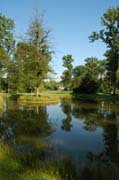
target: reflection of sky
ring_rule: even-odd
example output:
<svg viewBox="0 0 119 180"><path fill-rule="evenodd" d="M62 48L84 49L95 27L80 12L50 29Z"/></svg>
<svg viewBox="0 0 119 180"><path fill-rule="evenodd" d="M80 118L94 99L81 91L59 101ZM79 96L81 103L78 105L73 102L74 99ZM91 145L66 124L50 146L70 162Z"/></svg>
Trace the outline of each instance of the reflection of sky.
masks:
<svg viewBox="0 0 119 180"><path fill-rule="evenodd" d="M119 104L110 104L109 102L105 103L103 108L100 103L96 104L97 103L89 103L75 102L71 103L70 101L66 100L67 101L62 101L58 104L39 107L24 107L17 105L12 102L10 102L5 106L10 108L8 112L7 111L3 113L5 119L6 117L9 119L13 118L13 123L15 123L16 132L22 136L28 138L28 144L31 140L31 144L35 143L40 141L36 138L39 138L38 134L40 133L39 130L42 132L41 124L38 125L38 122L47 123L47 116L54 132L50 136L46 134L47 138L45 139L49 140L49 147L48 151L50 152L51 156L47 155L52 158L52 155L56 157L61 157L72 156L83 160L88 153L90 152L94 154L101 155L99 154L105 151L108 153L109 151L111 154L110 156L117 154L118 148L118 143L119 135L117 131L119 126L118 122L119 112ZM5 137L9 140L8 136L10 135L11 129L9 129L10 125L4 133ZM26 128L26 132L28 132L29 138L24 134L23 129ZM35 137L34 131L38 132ZM15 108L17 110L15 114L14 112ZM6 123L4 129L6 130ZM32 140L32 135L34 138ZM18 122L15 121L18 120Z"/></svg>
<svg viewBox="0 0 119 180"><path fill-rule="evenodd" d="M53 126L55 130L51 138L51 142L56 149L60 152L60 151L64 153L65 154L75 156L77 157L78 156L83 158L89 152L97 153L97 154L101 153L104 149L103 140L103 135L102 137L103 131L103 129L101 128L96 128L96 130L94 131L88 131L84 129L84 122L83 120L74 118L74 116L70 116L72 117L72 123L71 121L72 126L71 131L65 131L61 129L62 123L62 119L63 121L66 117L66 114L63 113L61 107L58 105L51 105L47 107L47 110L49 114L49 121L52 123L56 122L55 123Z"/></svg>

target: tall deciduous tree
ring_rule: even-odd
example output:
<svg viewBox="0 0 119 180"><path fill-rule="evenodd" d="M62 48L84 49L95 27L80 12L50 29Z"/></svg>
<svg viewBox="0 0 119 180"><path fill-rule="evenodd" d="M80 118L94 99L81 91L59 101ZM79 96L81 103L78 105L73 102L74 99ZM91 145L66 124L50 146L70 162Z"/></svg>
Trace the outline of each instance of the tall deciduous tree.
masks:
<svg viewBox="0 0 119 180"><path fill-rule="evenodd" d="M12 19L8 18L7 19L4 15L0 14L0 78L2 79L5 74L7 75L8 70L9 66L9 62L11 58L11 55L14 49L15 41L13 36L14 28L14 21Z"/></svg>
<svg viewBox="0 0 119 180"><path fill-rule="evenodd" d="M112 8L108 9L106 13L104 13L101 19L102 24L104 27L104 29L100 30L100 32L99 33L95 32L93 32L91 36L89 38L91 41L92 42L96 40L100 39L106 44L108 49L111 53L111 57L107 59L109 60L110 58L112 59L109 63L112 61L114 61L113 64L113 73L111 74L113 77L113 93L115 96L116 92L116 87L117 77L117 73L119 66L118 67L119 61L119 7L115 8ZM111 68L111 66L108 66L108 69ZM107 56L109 57L109 55Z"/></svg>
<svg viewBox="0 0 119 180"><path fill-rule="evenodd" d="M17 72L17 79L18 77L17 84L17 91L19 92L23 92L32 90L34 87L33 81L34 79L34 74L33 61L35 57L36 51L35 53L34 47L30 44L26 42L19 42L17 45L14 58L16 66Z"/></svg>
<svg viewBox="0 0 119 180"><path fill-rule="evenodd" d="M34 86L35 90L36 88L36 96L40 95L39 94L39 89L38 91L39 86L43 83L43 80L47 77L47 73L52 70L51 69L49 64L51 60L52 51L50 49L48 41L50 31L45 29L43 26L43 19L39 15L37 12L30 24L28 32L28 42L32 45L34 53L34 57L31 59L33 62L32 70L34 74L33 76Z"/></svg>
<svg viewBox="0 0 119 180"><path fill-rule="evenodd" d="M76 66L73 70L73 91L79 93L77 92L88 93L93 93L98 91L99 90L103 91L104 90L104 86L105 70L105 60L99 60L95 57L90 57L85 59L85 65L83 66Z"/></svg>
<svg viewBox="0 0 119 180"><path fill-rule="evenodd" d="M73 70L73 76L72 83L73 91L78 92L78 89L82 79L85 75L87 73L86 68L84 65L78 65L80 66L76 66Z"/></svg>
<svg viewBox="0 0 119 180"><path fill-rule="evenodd" d="M110 84L113 88L113 94L117 93L116 92L116 88L118 81L118 69L119 57L116 56L118 55L111 50L107 50L109 51L106 51L105 55L107 59L106 67L107 71L107 75L108 79L110 82Z"/></svg>
<svg viewBox="0 0 119 180"><path fill-rule="evenodd" d="M94 80L95 79L99 78L97 77L98 75L98 59L95 57L88 57L90 58L86 58L85 61L86 62L85 65L86 69L86 73L92 76L93 76Z"/></svg>
<svg viewBox="0 0 119 180"><path fill-rule="evenodd" d="M72 75L73 67L72 62L74 61L72 55L65 55L65 57L64 55L62 59L63 61L63 65L66 69L67 68L63 73L62 78L61 76L62 80L62 81L65 87L66 88L64 89L71 90L72 79Z"/></svg>
<svg viewBox="0 0 119 180"><path fill-rule="evenodd" d="M8 18L7 18L1 14L0 15L0 47L2 47L5 52L10 55L13 49L15 41L13 37L14 23L14 21L12 19Z"/></svg>

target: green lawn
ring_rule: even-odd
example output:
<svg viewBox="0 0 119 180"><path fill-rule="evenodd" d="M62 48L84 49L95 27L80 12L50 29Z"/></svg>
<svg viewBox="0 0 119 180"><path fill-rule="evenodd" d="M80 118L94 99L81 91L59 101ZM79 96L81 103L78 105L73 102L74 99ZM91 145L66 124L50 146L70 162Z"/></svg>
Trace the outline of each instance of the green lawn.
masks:
<svg viewBox="0 0 119 180"><path fill-rule="evenodd" d="M34 93L24 93L16 94L12 95L14 94L9 94L1 93L0 96L4 97L2 98L6 98L10 97L15 100L15 99L19 101L19 102L30 103L38 104L39 102L39 104L50 103L56 103L60 100L59 99L63 98L67 98L80 100L89 101L119 101L119 94L115 95L115 96L109 93L105 93L89 94L75 94L70 91L69 92L67 91L63 91L59 90L57 91L45 91L41 92L39 97L36 97ZM2 99L0 100L1 104L2 104Z"/></svg>
<svg viewBox="0 0 119 180"><path fill-rule="evenodd" d="M35 94L31 93L33 94L25 93L23 93L18 95L18 98L17 98L20 103L30 103L37 104L52 103L56 103L58 102L60 98L71 98L72 96L71 92L61 91L44 91L42 92L41 92L39 97L36 97Z"/></svg>
<svg viewBox="0 0 119 180"><path fill-rule="evenodd" d="M115 95L115 96L109 93L98 93L96 94L73 94L73 97L77 99L81 100L92 101L90 100L95 101L119 101L119 94Z"/></svg>

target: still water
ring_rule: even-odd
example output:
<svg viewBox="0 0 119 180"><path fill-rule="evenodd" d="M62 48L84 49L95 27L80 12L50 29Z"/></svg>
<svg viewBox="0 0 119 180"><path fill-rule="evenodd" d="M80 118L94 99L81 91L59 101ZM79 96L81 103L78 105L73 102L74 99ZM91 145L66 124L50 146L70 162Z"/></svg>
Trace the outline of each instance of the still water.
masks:
<svg viewBox="0 0 119 180"><path fill-rule="evenodd" d="M111 170L112 172L112 179L115 174L114 171L116 167L116 172L118 172L119 150L119 104L114 102L107 102L91 103L87 102L75 101L64 99L57 103L58 104L42 105L38 106L34 105L30 106L26 105L21 105L14 101L7 101L4 103L4 107L0 112L0 140L12 148L17 156L23 163L27 167L32 167L36 166L39 162L56 161L60 162L61 161L67 160L66 170L69 165L72 170L68 170L68 172L72 172L76 175L75 169L77 165L83 166L85 161L87 166L87 161L91 161L92 173L94 176L94 172L93 168L97 166L96 173L99 170L98 165L92 164L92 162L98 162L98 164L103 163L101 166L104 173L105 166L108 169L106 178ZM83 172L85 172L83 176L89 174L89 171L85 166ZM109 166L111 162L114 167ZM76 162L72 165L71 161ZM90 165L87 167L90 168Z"/></svg>
<svg viewBox="0 0 119 180"><path fill-rule="evenodd" d="M48 159L53 160L57 159L70 158L78 160L82 162L86 159L100 159L104 161L112 161L114 162L119 161L119 104L112 102L107 102L91 103L87 102L75 101L64 99L57 103L57 104L33 106L21 105L13 101L8 101L4 103L4 107L0 114L0 137L3 142L9 144L16 152L20 157L24 154L32 154L32 162L39 159L44 160Z"/></svg>

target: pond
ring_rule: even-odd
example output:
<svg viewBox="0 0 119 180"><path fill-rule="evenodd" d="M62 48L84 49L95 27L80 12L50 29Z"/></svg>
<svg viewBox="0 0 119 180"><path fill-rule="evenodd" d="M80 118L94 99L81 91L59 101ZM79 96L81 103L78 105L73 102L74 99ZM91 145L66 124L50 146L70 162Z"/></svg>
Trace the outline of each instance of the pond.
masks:
<svg viewBox="0 0 119 180"><path fill-rule="evenodd" d="M19 158L24 162L26 166L32 166L38 163L39 159L44 162L45 161L59 161L65 159L72 159L75 163L75 165L82 164L87 160L95 161L108 162L118 163L119 159L119 104L114 102L106 102L92 103L79 101L75 101L66 99L62 99L57 104L43 105L21 105L14 101L5 101L3 110L1 110L0 115L0 137L3 142L13 148Z"/></svg>

